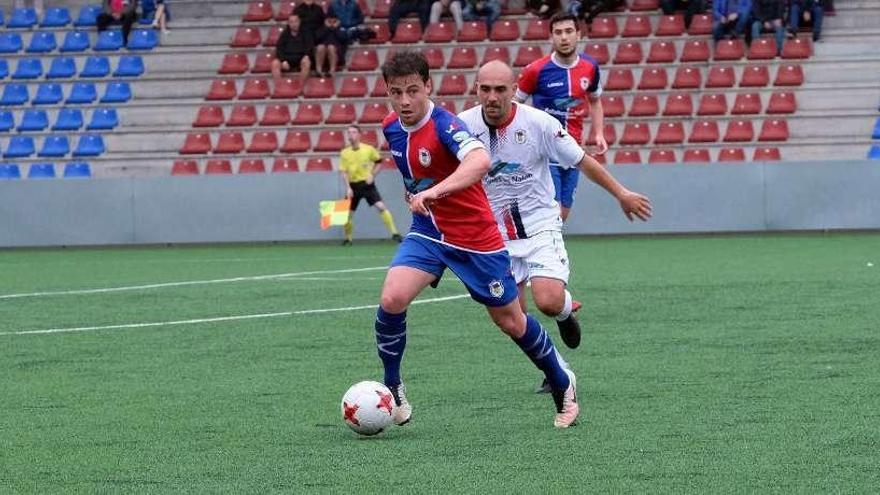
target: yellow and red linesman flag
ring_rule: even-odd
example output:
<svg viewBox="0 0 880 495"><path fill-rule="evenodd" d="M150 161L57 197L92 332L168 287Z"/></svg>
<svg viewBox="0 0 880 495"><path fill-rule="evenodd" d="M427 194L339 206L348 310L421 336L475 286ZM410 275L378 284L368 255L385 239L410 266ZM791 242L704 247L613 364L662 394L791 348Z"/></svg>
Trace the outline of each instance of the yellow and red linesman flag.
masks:
<svg viewBox="0 0 880 495"><path fill-rule="evenodd" d="M334 225L343 225L348 221L350 209L350 199L319 201L319 207L321 215L321 228L326 229Z"/></svg>

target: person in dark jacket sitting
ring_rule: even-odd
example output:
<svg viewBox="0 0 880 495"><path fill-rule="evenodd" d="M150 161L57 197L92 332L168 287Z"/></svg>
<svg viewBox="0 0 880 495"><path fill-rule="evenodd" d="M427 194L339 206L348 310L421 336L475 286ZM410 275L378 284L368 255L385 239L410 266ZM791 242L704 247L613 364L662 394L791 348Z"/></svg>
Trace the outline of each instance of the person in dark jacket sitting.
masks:
<svg viewBox="0 0 880 495"><path fill-rule="evenodd" d="M822 22L826 11L831 11L833 2L830 0L790 0L789 13L789 28L791 31L792 37L796 36L802 21L812 22L812 38L815 43L821 39Z"/></svg>
<svg viewBox="0 0 880 495"><path fill-rule="evenodd" d="M129 33L137 17L137 13L138 0L103 0L103 5L102 12L96 17L96 26L98 32L105 31L110 24L122 24L122 29L123 43L127 45Z"/></svg>
<svg viewBox="0 0 880 495"><path fill-rule="evenodd" d="M315 48L316 70L320 73L324 70L325 64L329 66L329 71L322 73L323 77L329 77L337 72L337 68L340 61L344 60L345 51L349 42L348 35L340 25L339 19L335 17L335 13L330 12L325 19L325 25L317 31Z"/></svg>
<svg viewBox="0 0 880 495"><path fill-rule="evenodd" d="M782 50L785 37L785 31L783 23L784 7L783 0L754 0L752 8L752 17L751 34L752 42L758 39L763 31L770 31L774 32L777 50L777 55L781 55Z"/></svg>
<svg viewBox="0 0 880 495"><path fill-rule="evenodd" d="M312 35L301 28L301 22L298 14L291 14L288 18L287 25L280 35L276 45L276 57L272 62L271 68L273 76L276 80L280 79L282 71L291 71L298 67L300 80L303 85L308 77L311 66L311 57L314 46Z"/></svg>

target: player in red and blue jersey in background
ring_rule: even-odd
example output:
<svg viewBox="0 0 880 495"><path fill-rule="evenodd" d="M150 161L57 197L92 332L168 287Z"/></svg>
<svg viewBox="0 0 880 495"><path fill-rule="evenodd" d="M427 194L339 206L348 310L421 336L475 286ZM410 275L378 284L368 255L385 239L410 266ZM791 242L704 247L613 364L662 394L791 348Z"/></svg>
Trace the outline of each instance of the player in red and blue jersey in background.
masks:
<svg viewBox="0 0 880 495"><path fill-rule="evenodd" d="M525 67L519 77L515 99L522 103L532 97L532 106L548 113L558 119L577 142L584 146L596 142L596 154L604 154L608 148L604 135L604 115L600 97L602 92L598 62L590 56L577 53L577 45L580 37L577 16L561 13L553 16L550 21L552 52ZM579 169L551 162L551 171L556 192L556 199L560 206L562 220L566 221L571 208L578 180ZM592 135L584 135L584 120L589 113L593 130Z"/></svg>
<svg viewBox="0 0 880 495"><path fill-rule="evenodd" d="M436 105L428 98L432 88L427 60L420 52L403 51L389 58L381 68L393 111L383 122L383 131L396 165L402 174L413 219L411 230L400 245L384 281L375 326L378 353L384 367L384 382L394 394L396 406L393 415L396 424L406 424L413 413L399 372L407 338L406 313L410 303L429 285L436 286L447 267L462 281L473 299L485 306L496 325L516 342L548 380L556 407L555 426L566 428L578 417L575 374L561 366L553 343L536 318L523 312L518 300L517 287L510 270L510 260L481 181L490 168L489 156L482 143L473 137L463 122L454 115Z"/></svg>

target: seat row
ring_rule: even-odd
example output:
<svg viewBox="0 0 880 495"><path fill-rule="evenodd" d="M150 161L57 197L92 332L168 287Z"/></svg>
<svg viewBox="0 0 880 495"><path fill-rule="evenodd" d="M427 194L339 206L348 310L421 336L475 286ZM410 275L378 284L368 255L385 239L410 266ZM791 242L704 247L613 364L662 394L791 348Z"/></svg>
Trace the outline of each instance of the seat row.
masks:
<svg viewBox="0 0 880 495"><path fill-rule="evenodd" d="M261 158L251 158L241 159L238 164L237 173L242 174L265 173L269 170L273 173L315 172L319 171L324 172L334 170L332 159L328 157L314 157L306 160L304 166L301 167L296 158L281 157L272 159L271 168L267 167L266 162ZM210 159L205 161L203 174L233 174L232 160L227 159ZM196 159L175 160L171 171L171 175L198 175L200 167ZM386 159L383 163L383 167L387 167L390 160Z"/></svg>
<svg viewBox="0 0 880 495"><path fill-rule="evenodd" d="M243 22L267 22L273 20L285 22L298 3L294 0L283 0L278 4L278 8L274 9L271 2L263 0L258 0L250 2L242 18ZM356 0L365 17L369 18L380 19L388 18L393 4L395 0L376 0L371 8L366 0ZM502 1L502 14L525 14L525 8L512 8L507 1ZM326 12L330 3L329 0L316 1Z"/></svg>
<svg viewBox="0 0 880 495"><path fill-rule="evenodd" d="M259 118L256 106L247 104L232 106L227 119L223 106L200 106L192 127L218 127L224 125L231 127L302 125L312 126L322 124L351 124L356 122L360 124L379 124L390 112L388 106L383 102L365 103L359 113L355 104L344 102L333 102L325 119L322 104L305 103L299 104L293 114L287 104L271 104L265 106Z"/></svg>
<svg viewBox="0 0 880 495"><path fill-rule="evenodd" d="M25 49L21 34L14 32L0 33L0 54L15 54L23 50L27 53L50 53L58 49L62 52L82 52L91 49L97 51L116 51L126 48L130 50L151 50L158 45L158 37L155 30L135 29L129 35L128 43L124 44L121 30L107 30L97 33L95 44L91 45L90 37L88 32L75 30L66 32L62 45L58 46L54 32L46 31L40 31L33 33Z"/></svg>
<svg viewBox="0 0 880 495"><path fill-rule="evenodd" d="M745 57L750 60L767 60L777 57L775 41L769 38L760 38L752 42L747 54L744 42L740 39L732 40L721 40L715 43L713 51L710 40L689 40L684 43L680 58L675 43L666 41L654 41L649 43L647 58L640 42L625 42L617 44L614 56L610 55L609 45L602 43L587 43L584 48L584 53L594 58L601 64L629 65L645 63L654 64L671 64L677 62L705 63L711 61L737 61ZM803 38L785 40L781 55L782 59L808 59L812 52L812 45L809 39Z"/></svg>
<svg viewBox="0 0 880 495"><path fill-rule="evenodd" d="M78 82L71 85L67 98L64 98L62 85L57 83L42 83L38 86L36 94L31 100L27 85L23 84L6 84L0 97L0 106L18 106L30 103L34 105L52 105L61 103L68 104L90 104L98 100L98 91L96 84L89 82ZM99 101L103 103L123 103L129 101L132 97L131 86L126 82L107 82L105 86L103 95Z"/></svg>
<svg viewBox="0 0 880 495"><path fill-rule="evenodd" d="M40 132L49 129L50 118L47 111L39 109L26 109L21 115L18 125L16 126L14 116L12 112L0 110L0 132L9 132L13 130L20 132ZM85 120L82 111L77 108L61 108L55 117L55 122L51 127L51 131L78 131L84 127ZM85 126L85 130L111 130L118 126L119 121L117 112L115 108L97 108L92 111L89 123Z"/></svg>
<svg viewBox="0 0 880 495"><path fill-rule="evenodd" d="M674 149L653 148L649 152L647 158L647 164L667 164L679 162L678 155ZM613 163L617 165L624 165L643 164L642 154L637 150L624 149L614 152ZM685 149L681 156L681 162L688 163L708 163L712 161L709 149L701 148ZM717 153L715 162L743 162L747 160L745 148L720 148ZM757 162L764 161L781 161L781 151L777 148L758 147L754 149L751 161ZM600 162L605 163L609 159L605 156L600 157Z"/></svg>
<svg viewBox="0 0 880 495"><path fill-rule="evenodd" d="M734 98L732 106L728 107L728 97L722 93L701 94L696 111L696 116L723 116L729 113L733 115L782 114L794 114L797 108L795 92L772 92L765 108L759 93L738 93ZM634 96L628 106L622 96L608 94L602 96L602 104L605 117L621 117L625 115L632 117L652 117L660 114L661 105L658 96L649 94ZM690 92L676 92L667 96L662 111L662 116L693 116L695 106Z"/></svg>
<svg viewBox="0 0 880 495"><path fill-rule="evenodd" d="M62 177L67 178L87 178L91 177L91 168L89 162L71 162L64 165ZM32 163L28 169L27 178L31 179L56 178L56 169L54 163ZM0 180L6 180L19 179L22 177L21 170L18 164L12 163L7 164L0 164Z"/></svg>
<svg viewBox="0 0 880 495"><path fill-rule="evenodd" d="M691 122L689 134L685 129L685 123L681 121L662 122L656 126L656 131L652 137L651 127L648 123L638 122L624 124L622 134L618 141L615 128L612 124L605 124L604 136L609 145L616 143L626 146L640 146L652 143L656 145L669 144L731 142L750 142L754 140L756 135L752 119L732 119L727 122L726 129L722 137L718 121L702 119ZM780 119L766 119L762 122L757 138L758 142L781 141L787 141L789 137L789 128L786 120Z"/></svg>
<svg viewBox="0 0 880 495"><path fill-rule="evenodd" d="M607 91L628 91L634 88L643 90L686 89L715 88L732 88L737 85L737 75L734 66L714 65L709 70L704 83L702 70L695 66L679 66L676 70L670 87L669 76L665 68L650 68L642 69L637 86L634 72L628 68L613 68L608 70L603 89ZM770 67L766 65L748 65L743 68L740 74L738 83L739 87L767 87L771 82ZM784 87L801 86L804 81L804 74L801 65L785 64L778 66L773 82L774 86Z"/></svg>
<svg viewBox="0 0 880 495"><path fill-rule="evenodd" d="M249 144L245 145L245 135L238 131L229 131L220 133L217 139L216 145L212 144L211 134L200 132L187 134L183 145L180 150L180 154L201 154L214 153L219 154L256 153L272 153L278 151L286 153L296 153L309 151L322 152L339 152L346 144L344 133L337 130L325 130L318 131L317 141L313 144L309 131L288 131L283 140L279 142L278 135L273 131L261 131L252 133ZM375 146L379 145L377 132L372 129L362 130L362 141ZM383 141L381 148L387 147Z"/></svg>
<svg viewBox="0 0 880 495"><path fill-rule="evenodd" d="M39 20L36 10L32 8L18 8L13 10L6 27L15 29L20 28L26 29L36 27L51 28L64 27L70 24L72 20L70 10L66 7L52 7L46 9L42 20ZM77 18L73 23L74 26L80 27L95 26L97 17L102 11L101 5L86 5L81 7ZM3 10L0 10L0 25L4 24Z"/></svg>
<svg viewBox="0 0 880 495"><path fill-rule="evenodd" d="M137 77L143 74L145 70L143 58L137 55L126 55L118 58L116 69L111 72L111 62L109 58L104 56L90 56L85 59L82 69L78 72L78 77L87 78L101 78L110 76L117 77ZM77 76L77 65L74 57L59 57L51 59L49 69L44 73L47 79L73 78ZM11 74L12 79L27 80L41 78L44 74L43 65L41 59L31 58L23 58L18 60L15 69ZM6 60L0 60L0 79L4 79L9 73L9 67Z"/></svg>
<svg viewBox="0 0 880 495"><path fill-rule="evenodd" d="M29 136L14 136L10 138L7 146L3 153L3 158L26 158L32 156L36 153L38 157L63 157L71 153L71 148L68 136L64 135L51 135L44 137L41 150L37 154L34 138ZM80 136L76 147L71 155L75 157L84 156L98 156L104 153L105 149L102 135L85 134Z"/></svg>

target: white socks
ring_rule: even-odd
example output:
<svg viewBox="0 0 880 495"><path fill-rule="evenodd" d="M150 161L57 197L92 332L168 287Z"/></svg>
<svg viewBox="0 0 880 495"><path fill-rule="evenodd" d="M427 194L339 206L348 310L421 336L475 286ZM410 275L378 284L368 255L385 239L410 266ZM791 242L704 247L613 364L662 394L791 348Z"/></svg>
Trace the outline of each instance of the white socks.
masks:
<svg viewBox="0 0 880 495"><path fill-rule="evenodd" d="M565 293L565 299L564 306L561 312L554 317L558 321L563 321L569 317L572 311L572 297L569 291L566 288Z"/></svg>

